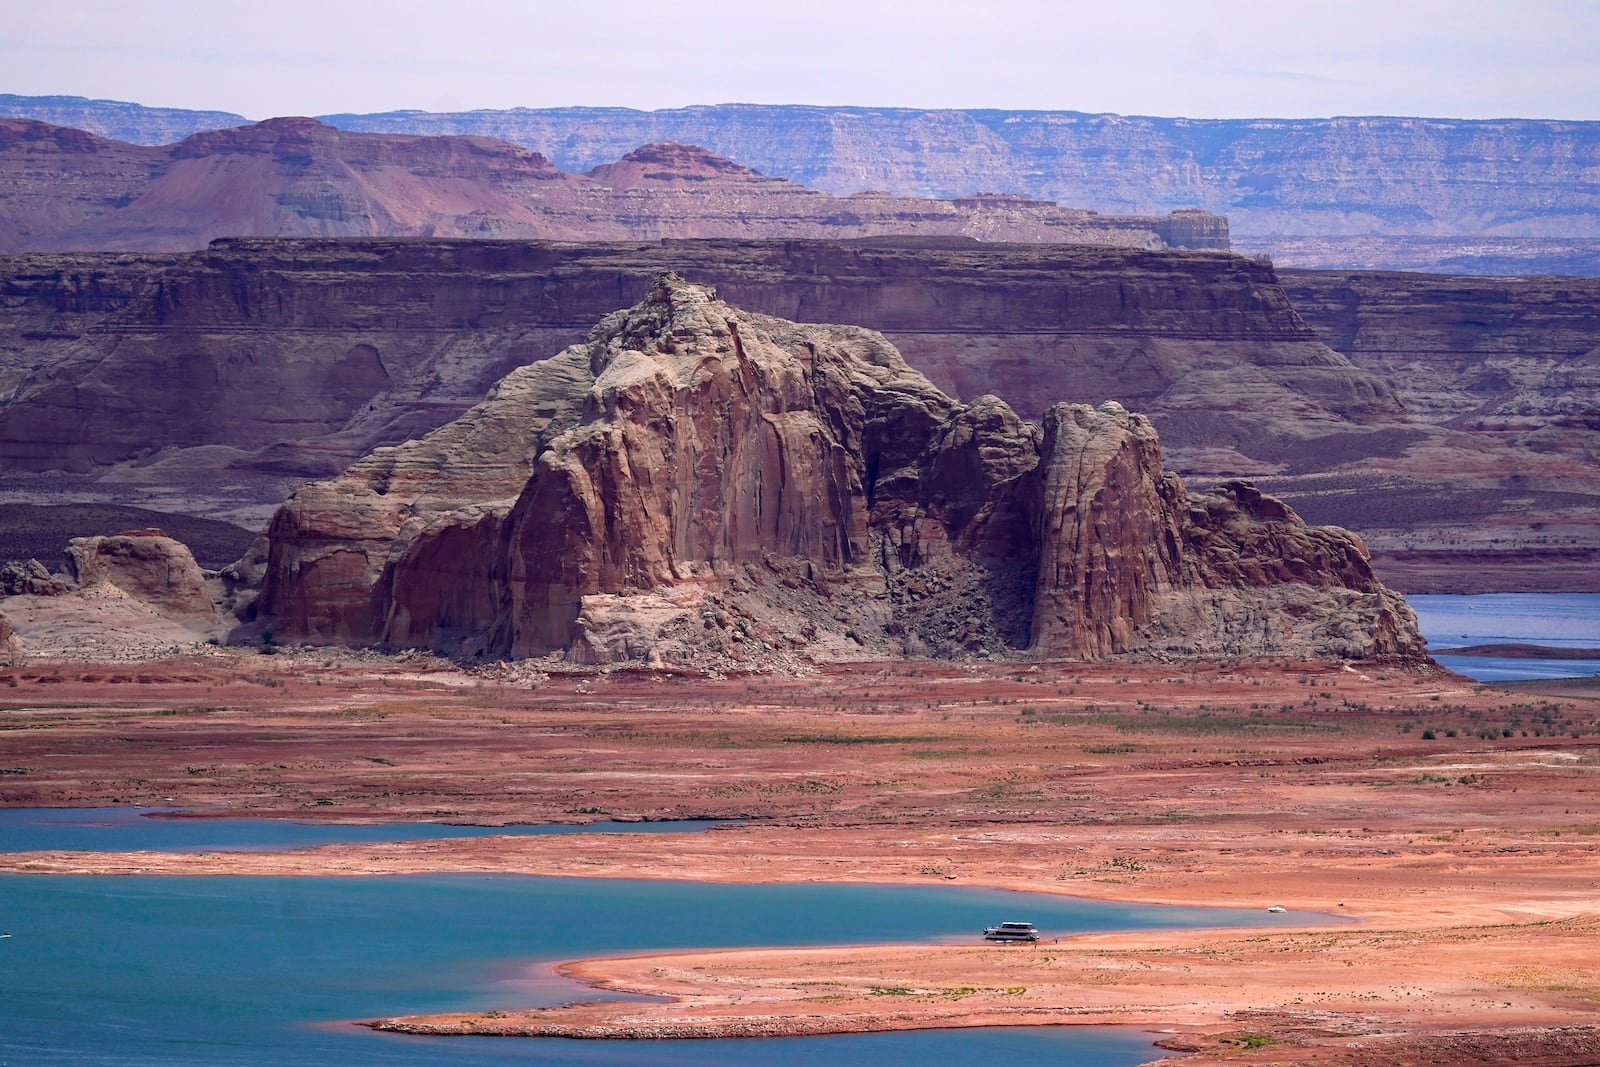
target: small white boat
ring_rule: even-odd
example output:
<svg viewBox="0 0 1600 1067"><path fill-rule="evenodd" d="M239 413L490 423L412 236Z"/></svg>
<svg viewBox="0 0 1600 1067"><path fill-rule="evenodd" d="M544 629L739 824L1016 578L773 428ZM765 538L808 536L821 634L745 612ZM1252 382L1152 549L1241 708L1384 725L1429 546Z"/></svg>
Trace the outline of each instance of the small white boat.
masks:
<svg viewBox="0 0 1600 1067"><path fill-rule="evenodd" d="M1287 909L1283 906L1279 905L1274 905L1267 908L1268 913L1277 914L1286 913Z"/></svg>
<svg viewBox="0 0 1600 1067"><path fill-rule="evenodd" d="M1036 942L1039 934L1032 922L1002 922L997 925L984 928L983 937L987 940L1001 942Z"/></svg>

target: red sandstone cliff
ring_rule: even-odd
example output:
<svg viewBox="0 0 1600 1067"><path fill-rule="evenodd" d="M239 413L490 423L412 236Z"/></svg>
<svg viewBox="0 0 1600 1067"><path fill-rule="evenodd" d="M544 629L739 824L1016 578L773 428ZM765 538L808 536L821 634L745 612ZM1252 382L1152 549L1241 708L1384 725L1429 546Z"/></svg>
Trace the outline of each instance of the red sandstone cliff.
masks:
<svg viewBox="0 0 1600 1067"><path fill-rule="evenodd" d="M1215 495L1189 495L1175 476L1161 473L1159 445L1149 422L1114 405L1052 407L1042 433L992 396L962 407L910 368L881 335L852 327L806 326L736 310L706 289L664 274L639 306L606 317L583 345L515 371L466 416L419 440L372 453L339 478L297 492L273 519L261 608L279 635L310 641L437 647L455 653L528 656L560 651L580 660L747 661L789 649L824 655L1029 649L1043 655L1093 657L1124 653L1412 656L1422 651L1409 608L1374 579L1359 539L1341 530L1308 528L1287 508L1238 483Z"/></svg>

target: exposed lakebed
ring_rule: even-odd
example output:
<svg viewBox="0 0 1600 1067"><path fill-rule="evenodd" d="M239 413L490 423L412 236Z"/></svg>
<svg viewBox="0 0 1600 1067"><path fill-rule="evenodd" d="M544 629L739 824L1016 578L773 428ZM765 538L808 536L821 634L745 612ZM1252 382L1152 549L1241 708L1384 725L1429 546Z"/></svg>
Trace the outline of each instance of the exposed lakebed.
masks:
<svg viewBox="0 0 1600 1067"><path fill-rule="evenodd" d="M0 1061L31 1064L224 1065L292 1062L302 1065L485 1063L756 1064L824 1063L927 1064L993 1060L1111 1067L1151 1057L1148 1034L1084 1029L957 1030L757 1041L590 1043L554 1039L400 1038L349 1025L352 1019L407 1013L523 1007L569 1002L586 991L552 973L551 962L578 957L690 948L964 940L1003 917L1031 919L1049 937L1093 930L1207 926L1303 920L1253 911L1133 906L1006 891L935 886L731 884L468 875L377 877L101 877L0 875L0 986Z"/></svg>

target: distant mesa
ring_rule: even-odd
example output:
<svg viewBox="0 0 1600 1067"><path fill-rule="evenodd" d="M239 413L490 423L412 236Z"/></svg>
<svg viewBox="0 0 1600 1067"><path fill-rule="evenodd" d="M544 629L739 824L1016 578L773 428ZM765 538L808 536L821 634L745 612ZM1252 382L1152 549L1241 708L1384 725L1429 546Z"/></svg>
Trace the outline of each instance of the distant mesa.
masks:
<svg viewBox="0 0 1600 1067"><path fill-rule="evenodd" d="M781 179L769 179L755 170L742 166L697 146L668 142L643 145L622 157L618 162L599 166L589 171L588 176L618 189L636 188L650 183L739 179L788 183Z"/></svg>
<svg viewBox="0 0 1600 1067"><path fill-rule="evenodd" d="M815 238L902 235L964 236L986 240L1226 249L1227 220L1193 212L1157 217L1102 216L1045 201L933 200L877 194L845 199L749 169L691 144L650 143L584 175L557 170L543 154L502 141L478 136L375 134L344 131L309 118L276 118L257 124L197 133L168 147L142 147L23 119L0 119L0 252L87 250L176 251L199 249L219 237L366 237L391 236L569 240L655 240L663 238Z"/></svg>
<svg viewBox="0 0 1600 1067"><path fill-rule="evenodd" d="M642 144L692 143L766 175L843 197L869 190L903 198L963 198L986 189L1118 215L1162 218L1175 209L1196 207L1229 219L1235 248L1289 266L1508 274L1600 274L1600 197L1590 177L1600 163L1600 122L1364 116L1292 120L1252 118L1205 120L1060 111L728 104L653 110L583 107L433 113L413 110L324 116L342 130L411 135L473 135L505 141L542 153L565 172L582 173L617 160ZM71 98L0 96L0 114L32 118L145 145L167 145L197 131L245 124L240 116Z"/></svg>

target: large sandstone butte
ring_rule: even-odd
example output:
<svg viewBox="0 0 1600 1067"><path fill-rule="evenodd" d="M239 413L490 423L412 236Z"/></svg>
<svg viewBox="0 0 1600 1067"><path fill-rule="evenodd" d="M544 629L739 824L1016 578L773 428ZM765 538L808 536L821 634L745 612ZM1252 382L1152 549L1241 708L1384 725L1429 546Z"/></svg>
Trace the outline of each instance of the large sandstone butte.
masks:
<svg viewBox="0 0 1600 1067"><path fill-rule="evenodd" d="M173 146L144 147L28 120L0 119L0 252L66 250L186 250L223 236L387 236L609 240L705 237L820 238L892 234L969 236L994 240L1078 242L1137 247L1227 248L1227 220L1195 209L1156 218L1109 216L1018 196L983 195L941 201L870 192L842 198L746 168L693 146L673 143L644 145L584 176L557 170L542 154L489 138L374 134L340 131L309 118L284 118L194 135Z"/></svg>
<svg viewBox="0 0 1600 1067"><path fill-rule="evenodd" d="M1054 405L1038 427L990 395L962 406L913 370L881 335L854 327L803 325L737 310L703 287L663 273L639 305L606 317L582 344L514 371L465 416L416 441L376 450L336 479L299 490L271 522L260 612L278 635L301 641L437 648L455 654L528 656L562 651L584 662L637 659L671 662L715 652L737 662L791 648L836 653L1029 649L1041 655L1096 658L1125 653L1409 657L1423 654L1412 612L1374 577L1361 540L1339 528L1308 528L1289 508L1239 482L1197 496L1161 468L1159 442L1148 420L1118 406Z"/></svg>

